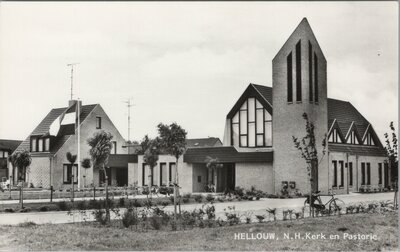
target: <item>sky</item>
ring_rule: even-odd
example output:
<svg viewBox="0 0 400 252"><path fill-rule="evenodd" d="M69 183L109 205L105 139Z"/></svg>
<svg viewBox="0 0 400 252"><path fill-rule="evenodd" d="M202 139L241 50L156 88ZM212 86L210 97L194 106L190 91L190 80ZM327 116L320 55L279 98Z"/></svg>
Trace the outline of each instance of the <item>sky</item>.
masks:
<svg viewBox="0 0 400 252"><path fill-rule="evenodd" d="M131 140L140 140L146 133L154 137L157 132L156 125L160 122L167 123L176 122L188 131L188 138L198 138L211 136L223 138L226 115L250 82L272 87L272 59L302 19L307 18L327 60L328 97L350 101L372 124L383 142L383 134L389 130L389 122L398 120L398 2L174 2L0 2L0 139L25 139L52 108L66 107L70 98L70 69L66 64L79 62L74 71L74 98L80 98L84 105L99 103L125 138L128 134L128 111L125 101L131 98L134 105L131 109Z"/></svg>

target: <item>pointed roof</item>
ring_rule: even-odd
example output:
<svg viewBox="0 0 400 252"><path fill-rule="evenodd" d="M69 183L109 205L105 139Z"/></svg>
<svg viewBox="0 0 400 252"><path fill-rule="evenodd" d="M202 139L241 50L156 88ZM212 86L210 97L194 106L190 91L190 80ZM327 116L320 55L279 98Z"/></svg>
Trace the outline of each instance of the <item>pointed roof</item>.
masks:
<svg viewBox="0 0 400 252"><path fill-rule="evenodd" d="M52 109L39 124L32 132L18 147L15 151L24 150L30 150L30 140L31 136L43 136L48 134L51 124L63 113L69 108L65 107L61 108ZM69 135L56 136L50 147L50 153L56 153L63 145L68 139L71 136ZM81 107L80 122L82 123L98 104L94 104L90 105L85 105Z"/></svg>
<svg viewBox="0 0 400 252"><path fill-rule="evenodd" d="M232 118L240 108L245 101L250 97L255 97L264 107L272 116L272 87L269 87L250 83L246 89L237 101L230 111L227 116L227 118Z"/></svg>
<svg viewBox="0 0 400 252"><path fill-rule="evenodd" d="M311 27L306 17L305 16L291 34L283 45L278 52L274 57L272 61L276 60L275 59L288 44L297 33L299 33L300 30L304 30L308 31L308 33L316 43L318 46L319 50L320 50L324 60L326 60L325 56Z"/></svg>

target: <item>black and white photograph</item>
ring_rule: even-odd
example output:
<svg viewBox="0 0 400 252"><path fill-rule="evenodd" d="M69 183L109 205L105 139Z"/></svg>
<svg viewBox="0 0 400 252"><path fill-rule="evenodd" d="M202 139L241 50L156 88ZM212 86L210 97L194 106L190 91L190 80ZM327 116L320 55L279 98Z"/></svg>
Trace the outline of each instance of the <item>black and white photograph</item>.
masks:
<svg viewBox="0 0 400 252"><path fill-rule="evenodd" d="M73 1L0 1L0 251L326 251L398 251L398 209L399 5L396 1Z"/></svg>

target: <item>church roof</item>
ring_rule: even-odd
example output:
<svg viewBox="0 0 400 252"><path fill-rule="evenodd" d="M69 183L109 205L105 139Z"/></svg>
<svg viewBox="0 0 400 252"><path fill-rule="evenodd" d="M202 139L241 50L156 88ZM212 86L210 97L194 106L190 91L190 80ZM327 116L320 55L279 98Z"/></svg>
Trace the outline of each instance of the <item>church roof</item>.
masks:
<svg viewBox="0 0 400 252"><path fill-rule="evenodd" d="M328 129L330 129L335 120L344 136L344 137L348 134L349 130L356 130L361 138L364 136L367 130L371 130L379 150L379 151L373 153L381 155L384 150L378 136L376 134L372 129L370 123L350 102L336 99L328 98L327 104L328 110ZM273 87L250 83L246 90L228 114L226 118L232 118L246 98L255 94L260 94L255 98L262 99L260 102L269 105L272 111L272 99ZM359 151L364 152L367 150L371 150L371 148L367 148ZM358 146L353 146L352 152L354 148L362 147L362 145ZM331 150L333 151L338 149L337 145Z"/></svg>

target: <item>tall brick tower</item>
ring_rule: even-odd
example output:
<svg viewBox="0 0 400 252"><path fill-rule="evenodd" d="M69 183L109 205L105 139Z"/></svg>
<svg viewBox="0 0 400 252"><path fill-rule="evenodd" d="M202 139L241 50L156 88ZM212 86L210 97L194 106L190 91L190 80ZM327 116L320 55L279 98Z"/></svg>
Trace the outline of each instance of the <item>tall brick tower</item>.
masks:
<svg viewBox="0 0 400 252"><path fill-rule="evenodd" d="M310 121L314 123L315 127L315 134L319 157L322 158L322 142L328 130L327 103L327 62L308 22L305 17L297 27L274 58L272 62L273 70L273 129L274 167L274 176L275 192L280 193L283 181L292 182L296 182L296 187L303 193L309 192L310 188L310 184L307 173L305 160L301 156L299 152L294 146L292 136L300 138L306 135L305 124L305 120L301 117L304 112L308 114ZM324 192L328 192L328 158L325 156L319 165L318 173L314 176L318 177L318 190Z"/></svg>

